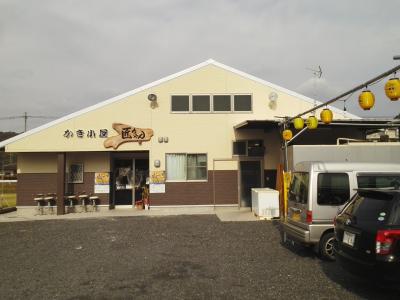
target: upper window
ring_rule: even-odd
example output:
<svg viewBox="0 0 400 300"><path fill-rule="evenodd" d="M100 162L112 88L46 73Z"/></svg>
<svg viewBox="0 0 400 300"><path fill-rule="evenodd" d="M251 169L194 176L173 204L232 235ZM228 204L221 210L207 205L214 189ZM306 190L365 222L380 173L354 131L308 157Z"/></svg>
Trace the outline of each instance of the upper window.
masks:
<svg viewBox="0 0 400 300"><path fill-rule="evenodd" d="M349 179L348 174L344 173L318 173L317 198L317 203L320 205L340 205L344 204L348 199L349 201L350 194Z"/></svg>
<svg viewBox="0 0 400 300"><path fill-rule="evenodd" d="M172 111L177 112L188 112L189 110L189 96L183 95L184 96L181 95L177 96L172 96L171 101L171 107Z"/></svg>
<svg viewBox="0 0 400 300"><path fill-rule="evenodd" d="M171 96L171 112L187 112L191 113L212 112L220 112L218 113L227 112L225 113L234 112L252 112L252 97L249 93L248 95L243 94L241 95L175 95Z"/></svg>
<svg viewBox="0 0 400 300"><path fill-rule="evenodd" d="M213 110L216 112L230 112L231 110L231 96L229 95L214 95L213 98Z"/></svg>
<svg viewBox="0 0 400 300"><path fill-rule="evenodd" d="M196 180L207 180L207 158L206 154L184 154L179 153L175 154L166 154L166 168L167 180L175 181Z"/></svg>
<svg viewBox="0 0 400 300"><path fill-rule="evenodd" d="M195 112L209 112L210 110L210 96L208 95L193 95L192 98L192 110Z"/></svg>
<svg viewBox="0 0 400 300"><path fill-rule="evenodd" d="M83 164L81 163L74 163L69 165L69 183L83 183Z"/></svg>
<svg viewBox="0 0 400 300"><path fill-rule="evenodd" d="M234 95L234 111L250 111L252 110L251 95Z"/></svg>

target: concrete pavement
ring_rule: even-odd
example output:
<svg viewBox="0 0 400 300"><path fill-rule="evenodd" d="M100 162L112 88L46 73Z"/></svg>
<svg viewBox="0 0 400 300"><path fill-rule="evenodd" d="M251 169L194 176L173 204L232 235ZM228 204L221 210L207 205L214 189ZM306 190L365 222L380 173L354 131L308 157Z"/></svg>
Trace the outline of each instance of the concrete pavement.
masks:
<svg viewBox="0 0 400 300"><path fill-rule="evenodd" d="M38 221L45 220L85 219L114 217L145 216L151 217L160 216L193 215L215 215L223 222L239 222L256 221L260 218L255 217L250 208L227 207L199 206L190 206L186 207L154 207L149 210L141 210L133 208L117 208L110 211L108 208L102 207L99 211L93 212L69 213L64 215L46 214L42 215L36 215L34 209L19 209L16 211L0 215L0 222Z"/></svg>

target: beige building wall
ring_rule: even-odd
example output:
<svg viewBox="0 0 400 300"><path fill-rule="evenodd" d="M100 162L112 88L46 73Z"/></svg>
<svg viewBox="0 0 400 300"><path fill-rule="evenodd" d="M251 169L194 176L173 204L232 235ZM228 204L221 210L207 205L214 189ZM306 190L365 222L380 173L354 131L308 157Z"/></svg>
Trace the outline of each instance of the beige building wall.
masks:
<svg viewBox="0 0 400 300"><path fill-rule="evenodd" d="M87 137L80 139L75 136L69 139L63 137L64 130L70 130L74 132L79 129L86 130L94 129L98 135L99 129L108 129L109 136L118 135L111 127L113 122L129 124L136 127L153 129L154 135L150 142L136 143L126 143L120 146L118 151L150 151L150 168L154 170L153 161L158 158L161 162L161 170L165 169L165 153L208 153L208 169L212 171L213 159L232 159L232 141L236 139L253 138L263 138L266 148L264 163L266 169L275 169L279 161L279 152L280 138L278 133L266 133L261 130L241 131L234 132L234 126L246 120L274 119L274 116L292 116L310 108L314 105L293 96L214 65L210 64L181 76L113 103L85 113L14 142L6 146L6 152L19 152L19 164L20 172L47 171L56 172L54 164L55 154L41 154L40 160L23 152L78 152L93 151L97 154L90 153L86 156L81 153L76 156L68 153L68 160L79 160L84 156L85 164L85 170L102 171L109 169L108 151L116 151L111 148L107 149L103 146L104 139L99 138L91 139ZM248 94L252 94L253 104L253 112L245 113L171 113L171 95L180 94ZM274 90L278 95L277 108L271 109L268 104L268 96ZM237 169L237 162L227 162L225 163L216 163L216 168ZM149 93L156 94L158 107L152 109L147 97ZM169 143L158 143L158 137L168 137ZM343 118L346 116L335 114L335 118Z"/></svg>
<svg viewBox="0 0 400 300"><path fill-rule="evenodd" d="M17 173L57 173L57 153L19 153L17 161ZM84 172L110 172L110 162L109 153L95 152L74 152L72 153L67 153L66 158L67 171L68 167L71 163L84 163Z"/></svg>

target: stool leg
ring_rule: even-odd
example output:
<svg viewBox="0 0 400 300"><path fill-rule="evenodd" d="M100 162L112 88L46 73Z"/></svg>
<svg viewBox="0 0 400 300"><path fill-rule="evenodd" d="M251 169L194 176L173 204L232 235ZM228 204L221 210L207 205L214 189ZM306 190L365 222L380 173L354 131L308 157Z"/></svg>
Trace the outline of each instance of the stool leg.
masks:
<svg viewBox="0 0 400 300"><path fill-rule="evenodd" d="M71 199L68 201L70 202L68 212L71 213L73 209L73 200Z"/></svg>

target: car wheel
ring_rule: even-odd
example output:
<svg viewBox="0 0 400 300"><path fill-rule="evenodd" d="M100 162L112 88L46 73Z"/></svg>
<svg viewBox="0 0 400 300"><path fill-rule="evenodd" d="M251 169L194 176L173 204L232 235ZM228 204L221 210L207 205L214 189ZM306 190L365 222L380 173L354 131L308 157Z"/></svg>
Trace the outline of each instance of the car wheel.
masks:
<svg viewBox="0 0 400 300"><path fill-rule="evenodd" d="M333 232L329 232L325 234L324 234L320 241L319 246L319 252L322 258L326 260L333 261L335 260L334 245L334 234Z"/></svg>

